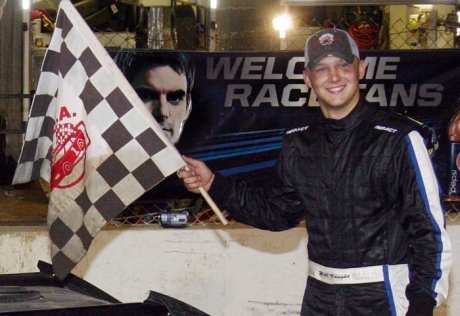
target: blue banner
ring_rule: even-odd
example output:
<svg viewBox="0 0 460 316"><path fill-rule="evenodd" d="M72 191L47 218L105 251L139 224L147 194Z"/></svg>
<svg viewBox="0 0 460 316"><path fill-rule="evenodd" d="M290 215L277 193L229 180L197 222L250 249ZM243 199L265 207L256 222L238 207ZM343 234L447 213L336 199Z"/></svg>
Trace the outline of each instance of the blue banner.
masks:
<svg viewBox="0 0 460 316"><path fill-rule="evenodd" d="M301 125L304 118L319 110L315 93L304 85L302 73L304 68L303 51L251 52L234 52L216 53L188 51L184 53L195 69L193 88L189 91L191 96L191 111L184 124L182 132L176 146L181 153L204 161L214 170L228 176L242 177L259 183L272 172L281 147L283 130ZM439 146L433 157L438 175L444 191L447 190L450 148L447 137L447 127L459 103L460 87L460 69L458 65L460 50L362 50L361 55L367 66L366 74L360 85L363 97L368 101L386 110L406 115L425 124L434 131ZM111 55L132 83L134 65L128 56L145 60L144 67L156 56L175 55L178 51L126 50L109 50ZM167 186L162 190L160 185L154 196L182 197L183 189L174 190L175 185Z"/></svg>

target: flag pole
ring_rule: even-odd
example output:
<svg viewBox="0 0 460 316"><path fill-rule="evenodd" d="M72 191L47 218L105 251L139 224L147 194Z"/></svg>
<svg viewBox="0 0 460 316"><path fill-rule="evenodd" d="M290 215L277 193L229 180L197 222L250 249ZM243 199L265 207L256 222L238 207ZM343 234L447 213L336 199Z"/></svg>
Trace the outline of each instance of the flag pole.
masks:
<svg viewBox="0 0 460 316"><path fill-rule="evenodd" d="M208 193L203 187L203 186L198 187L199 191L205 200L217 216L222 223L223 225L227 225L228 223L227 219L224 216L217 205L215 203ZM190 171L189 167L187 164L185 167L185 170Z"/></svg>
<svg viewBox="0 0 460 316"><path fill-rule="evenodd" d="M200 192L203 197L214 212L217 215L219 219L223 224L223 225L227 225L229 223L228 222L218 207L215 203L210 196L202 186L200 186L199 189Z"/></svg>

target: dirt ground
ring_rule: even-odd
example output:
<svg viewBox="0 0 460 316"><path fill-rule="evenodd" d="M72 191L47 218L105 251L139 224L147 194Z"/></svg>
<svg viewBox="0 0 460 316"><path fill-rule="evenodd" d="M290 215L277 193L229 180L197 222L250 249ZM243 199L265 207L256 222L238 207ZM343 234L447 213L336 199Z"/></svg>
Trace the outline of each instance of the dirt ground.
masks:
<svg viewBox="0 0 460 316"><path fill-rule="evenodd" d="M0 226L19 226L42 225L46 225L46 219L48 204L48 200L38 181L26 184L13 186L7 185L0 186Z"/></svg>

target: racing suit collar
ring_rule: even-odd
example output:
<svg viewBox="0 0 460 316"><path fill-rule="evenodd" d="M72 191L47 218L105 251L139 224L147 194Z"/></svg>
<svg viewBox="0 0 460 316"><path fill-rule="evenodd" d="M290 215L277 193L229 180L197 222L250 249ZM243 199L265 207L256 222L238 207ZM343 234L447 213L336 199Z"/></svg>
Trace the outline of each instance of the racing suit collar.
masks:
<svg viewBox="0 0 460 316"><path fill-rule="evenodd" d="M322 114L319 121L320 125L324 128L330 130L340 131L345 130L352 128L357 125L360 121L361 114L363 107L363 97L360 97L358 103L352 111L345 117L339 120L326 118Z"/></svg>

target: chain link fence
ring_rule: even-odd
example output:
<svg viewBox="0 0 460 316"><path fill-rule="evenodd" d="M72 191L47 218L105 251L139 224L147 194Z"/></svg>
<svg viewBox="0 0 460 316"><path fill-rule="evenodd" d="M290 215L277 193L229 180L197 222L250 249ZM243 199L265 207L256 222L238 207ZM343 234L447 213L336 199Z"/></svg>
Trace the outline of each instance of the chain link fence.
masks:
<svg viewBox="0 0 460 316"><path fill-rule="evenodd" d="M458 43L457 30L446 26L442 17L432 17L426 22L420 22L420 18L411 18L407 20L400 18L394 20L384 19L378 23L371 19L362 20L351 25L343 21L337 24L333 23L328 19L321 22L314 19L309 23L299 22L286 32L286 38L280 39L278 34L269 29L269 25L257 29L240 32L218 32L215 38L217 51L248 51L297 50L303 50L306 40L319 29L326 26L339 28L347 30L357 42L361 49L454 49Z"/></svg>
<svg viewBox="0 0 460 316"><path fill-rule="evenodd" d="M223 225L204 199L199 197L195 199L164 200L144 201L139 201L134 203L129 206L121 213L112 220L109 224L116 226L129 225L137 226L142 225L157 225L168 228L183 228L196 225L204 227L208 225ZM230 224L235 223L225 210L221 211Z"/></svg>
<svg viewBox="0 0 460 316"><path fill-rule="evenodd" d="M445 202L444 205L444 209L446 213L446 217L450 222L460 221L460 203L456 202Z"/></svg>
<svg viewBox="0 0 460 316"><path fill-rule="evenodd" d="M219 27L219 15L216 21L210 21L210 15L207 9L200 7L178 10L190 6L179 5L171 8L164 8L160 12L145 10L138 14L138 21L129 23L113 21L92 28L105 47L171 49L214 51L250 51L303 50L307 39L320 28L331 27L347 30L357 42L360 49L446 49L459 48L460 38L457 28L447 26L445 22L447 15L457 11L455 5L438 5L431 11L414 11L412 6L398 5L364 6L341 6L332 10L324 9L315 11L309 7L293 7L292 25L286 32L286 38L280 38L278 31L274 30L271 19L258 17L260 10L234 11L234 16L240 15L241 22L229 17L221 17L226 21L223 28ZM154 24L151 20L152 15L163 22ZM189 15L196 11L195 16Z"/></svg>
<svg viewBox="0 0 460 316"><path fill-rule="evenodd" d="M124 211L114 218L109 224L117 227L125 225L135 226L152 225L161 226L167 228L183 228L196 225L204 227L210 225L223 226L218 217L201 197L196 199L168 200L141 202L136 202L127 207ZM444 202L444 208L447 222L456 222L460 221L460 202ZM236 222L227 214L226 210L222 210L223 215L228 221L230 225Z"/></svg>

